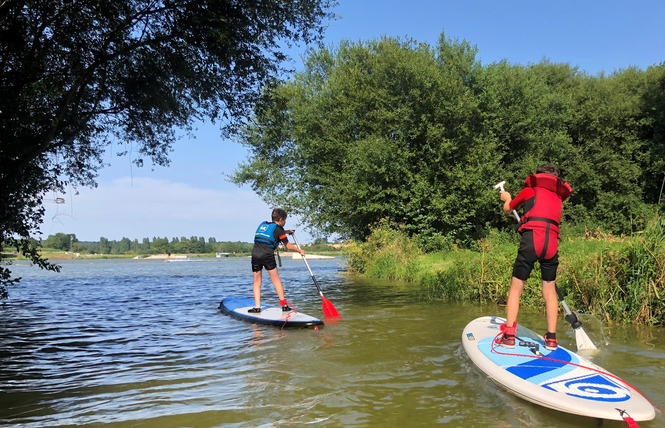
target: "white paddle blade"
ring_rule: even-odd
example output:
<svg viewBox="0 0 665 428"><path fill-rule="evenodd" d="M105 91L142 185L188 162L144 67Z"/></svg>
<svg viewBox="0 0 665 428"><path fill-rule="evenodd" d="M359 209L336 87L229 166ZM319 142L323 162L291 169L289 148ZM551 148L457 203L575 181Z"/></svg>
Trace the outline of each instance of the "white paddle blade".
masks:
<svg viewBox="0 0 665 428"><path fill-rule="evenodd" d="M574 329L577 347L578 350L597 350L596 346L583 329L582 327L578 327L580 328Z"/></svg>

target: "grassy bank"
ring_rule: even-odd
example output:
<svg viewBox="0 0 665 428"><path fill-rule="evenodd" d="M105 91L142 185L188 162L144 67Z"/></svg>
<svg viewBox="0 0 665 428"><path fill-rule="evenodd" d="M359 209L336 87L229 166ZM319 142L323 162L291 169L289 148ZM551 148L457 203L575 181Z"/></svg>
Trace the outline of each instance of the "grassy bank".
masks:
<svg viewBox="0 0 665 428"><path fill-rule="evenodd" d="M557 284L568 304L574 309L593 314L609 323L632 323L665 326L665 220L659 218L651 223L645 230L630 237L620 238L598 232L582 231L563 236L560 245L560 261ZM505 304L508 293L513 263L518 246L519 235L513 232L490 232L489 236L464 248L452 245L445 251L430 253L422 251L416 240L410 238L398 229L382 225L377 228L366 242L353 242L349 250L349 265L351 270L371 277L404 280L421 287L426 298L459 301ZM528 281L521 300L525 309L544 310L538 264Z"/></svg>

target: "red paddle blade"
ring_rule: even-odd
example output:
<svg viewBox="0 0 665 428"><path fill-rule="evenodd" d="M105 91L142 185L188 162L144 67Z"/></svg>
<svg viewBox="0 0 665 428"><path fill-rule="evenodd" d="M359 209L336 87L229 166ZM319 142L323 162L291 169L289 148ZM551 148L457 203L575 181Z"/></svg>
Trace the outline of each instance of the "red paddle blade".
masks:
<svg viewBox="0 0 665 428"><path fill-rule="evenodd" d="M324 315L327 318L341 318L338 312L332 303L324 297L322 295L322 299L323 303L322 304Z"/></svg>

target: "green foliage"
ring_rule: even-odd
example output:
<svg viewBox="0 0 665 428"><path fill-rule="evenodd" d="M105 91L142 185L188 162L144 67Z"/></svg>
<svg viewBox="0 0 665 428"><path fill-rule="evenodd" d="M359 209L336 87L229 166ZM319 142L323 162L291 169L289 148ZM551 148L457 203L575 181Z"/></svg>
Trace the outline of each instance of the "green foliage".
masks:
<svg viewBox="0 0 665 428"><path fill-rule="evenodd" d="M141 244L137 239L131 240L125 237L118 241L101 237L99 242L89 242L79 243L79 250L93 254L162 254L169 253L192 254L198 254L222 252L231 253L250 253L253 245L254 244L245 242L239 242L223 241L217 242L215 238L209 238L207 242L203 237L191 236L193 237L167 238L153 237L152 241L148 238L143 238Z"/></svg>
<svg viewBox="0 0 665 428"><path fill-rule="evenodd" d="M562 291L566 289L571 301L579 307L600 315L608 321L629 321L641 324L665 324L665 242L664 219L660 217L650 222L646 229L632 238L621 241L621 245L610 246L606 244L577 255L567 262L570 266L561 284Z"/></svg>
<svg viewBox="0 0 665 428"><path fill-rule="evenodd" d="M645 230L631 238L620 238L595 230L574 237L568 232L560 247L560 262L557 283L570 308L593 314L608 322L631 322L639 324L665 325L665 219L660 217L650 223ZM505 304L511 280L512 267L519 243L518 233L493 232L478 241L474 249L462 248L453 245L447 250L434 253L424 253L412 250L416 240L381 223L372 233L366 243L353 243L348 262L355 271L368 276L409 281L419 285L427 298L460 301ZM544 310L539 269L537 264L520 299L526 310L537 308Z"/></svg>
<svg viewBox="0 0 665 428"><path fill-rule="evenodd" d="M481 146L483 142L475 137L476 103L467 84L478 68L474 50L443 38L438 51L412 41L386 38L366 43L343 42L335 52L321 48L307 59L305 71L296 74L293 80L267 89L264 98L257 108L255 120L241 135L241 142L251 148L255 158L238 170L233 178L236 183L249 183L265 199L302 216L317 231L362 239L370 233L370 225L384 218L404 226L407 233L424 235L440 232L446 235L473 235L477 224L486 222L490 199L487 194L487 178L496 167L495 155Z"/></svg>
<svg viewBox="0 0 665 428"><path fill-rule="evenodd" d="M512 65L504 61L482 66L475 59L477 50L466 41L450 40L442 34L435 49L415 41L389 38L355 43L344 41L334 48L321 48L308 56L305 69L288 81L266 87L252 123L239 134L239 141L251 149L253 157L238 169L232 179L239 184L248 183L265 199L300 215L317 231L363 240L371 234L371 225L384 218L400 225L428 251L438 251L462 241L466 246L487 234L489 229L511 227L511 219L502 214L493 184L504 179L513 195L521 189L524 178L543 162L557 163L575 191L564 207L564 220L602 228L617 235L643 229L658 208L665 156L665 66L651 67L647 72L631 68L606 76L591 77L566 64L539 63L527 66Z"/></svg>
<svg viewBox="0 0 665 428"><path fill-rule="evenodd" d="M43 242L42 246L46 248L56 249L65 251L69 251L72 249L73 243L78 241L75 235L73 234L56 233L55 235L51 235Z"/></svg>
<svg viewBox="0 0 665 428"><path fill-rule="evenodd" d="M270 0L258 2L239 2L230 0L168 1L125 0L120 2L38 0L30 2L0 1L0 127L1 131L0 181L0 243L16 244L40 266L53 268L40 258L38 249L29 237L37 231L43 215L42 199L45 192L83 185L94 186L97 172L104 164L103 152L114 142L123 144L120 154L131 152L132 161L141 166L146 159L160 165L168 165L168 155L178 129L189 130L196 119L205 118L222 122L227 134L243 123L262 86L283 73L284 47L293 42L316 42L320 39L332 0ZM6 267L0 267L0 288L9 276Z"/></svg>
<svg viewBox="0 0 665 428"><path fill-rule="evenodd" d="M254 243L235 241L218 241L214 238L209 238L207 242L203 237L175 237L170 240L166 238L153 237L152 241L146 237L139 243L138 239L131 240L125 236L118 241L102 237L96 242L79 242L73 234L56 233L55 235L50 235L43 243L43 248L66 251L70 251L70 247L75 252L81 253L107 255L146 254L163 254L167 253L200 254L221 252L233 254L246 254L251 252ZM323 241L319 241L318 245L309 246L309 251L337 251Z"/></svg>
<svg viewBox="0 0 665 428"><path fill-rule="evenodd" d="M365 242L352 241L347 250L349 254L348 263L351 271L362 273L372 277L392 279L408 279L412 277L416 270L415 260L423 253L414 242L404 231L401 227L395 225L386 220L382 220L376 226Z"/></svg>
<svg viewBox="0 0 665 428"><path fill-rule="evenodd" d="M515 256L518 243L514 233L494 232L487 237L481 239L477 242L476 249L464 249L452 247L450 251L438 253L438 258L445 261L431 264L434 268L421 275L418 281L430 298L454 301L475 301L485 303L505 303L510 282L511 274L511 267ZM530 291L531 287L526 288L522 298L526 302L532 302L534 297ZM529 279L529 284L536 279Z"/></svg>

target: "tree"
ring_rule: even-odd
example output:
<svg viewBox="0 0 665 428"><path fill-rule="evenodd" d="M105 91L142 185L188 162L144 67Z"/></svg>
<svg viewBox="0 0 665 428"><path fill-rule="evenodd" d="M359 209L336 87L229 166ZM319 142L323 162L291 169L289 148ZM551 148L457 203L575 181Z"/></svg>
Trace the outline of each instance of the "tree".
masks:
<svg viewBox="0 0 665 428"><path fill-rule="evenodd" d="M154 237L153 236L152 247L151 245L152 252L157 253L166 253L171 251L169 241L167 237L162 238Z"/></svg>
<svg viewBox="0 0 665 428"><path fill-rule="evenodd" d="M111 252L111 244L110 244L108 239L104 237L100 237L99 244L99 253L102 254L110 254Z"/></svg>
<svg viewBox="0 0 665 428"><path fill-rule="evenodd" d="M74 243L78 242L75 235L73 234L56 233L55 235L51 235L47 237L43 244L44 247L66 251L70 251L72 248Z"/></svg>
<svg viewBox="0 0 665 428"><path fill-rule="evenodd" d="M111 253L114 254L124 254L130 251L131 247L131 242L128 238L124 237L119 241L114 241L111 249Z"/></svg>
<svg viewBox="0 0 665 428"><path fill-rule="evenodd" d="M2 1L0 5L0 151L0 242L21 250L41 267L56 269L42 258L29 236L36 233L43 217L42 195L49 190L64 191L65 186L95 186L96 173L103 165L103 152L114 140L126 146L121 154L131 151L135 164L142 165L146 159L158 165L167 165L169 149L176 137L175 129L189 129L194 120L205 117L223 122L223 130L229 134L240 124L265 83L283 73L284 47L293 42L311 43L319 40L334 0L269 0L258 2L231 0L129 0L117 2L46 0L36 0L31 2ZM0 288L12 281L6 267L0 267Z"/></svg>
<svg viewBox="0 0 665 428"><path fill-rule="evenodd" d="M495 156L488 150L481 150L473 132L478 117L476 103L471 87L480 64L475 59L476 50L467 43L447 39L443 34L435 50L424 44L390 38L360 43L342 42L336 51L323 48L307 57L305 70L284 84L269 88L255 112L255 121L240 134L240 141L253 151L253 159L239 168L234 176L235 183L248 183L265 199L300 215L319 232L363 239L368 235L372 225L384 218L405 226L411 234L431 235L441 234L460 236L484 224L488 210L476 202L496 169Z"/></svg>
<svg viewBox="0 0 665 428"><path fill-rule="evenodd" d="M465 41L449 40L442 33L437 47L391 38L355 43L344 41L336 48L321 48L308 56L305 69L288 81L267 87L256 107L253 121L238 134L239 141L251 149L252 157L233 174L233 182L250 185L266 201L299 215L320 234L364 239L382 219L401 226L406 233L418 236L429 250L451 240L471 241L485 234L488 226L512 227L511 218L501 215L496 191L491 186L506 179L514 196L521 188L523 178L544 163L556 163L575 190L563 211L582 225L598 226L617 235L642 229L654 213L665 185L663 173L665 66L653 67L646 72L632 68L592 78L568 64L553 64L548 61L522 66L502 61L482 67L475 59L476 50Z"/></svg>
<svg viewBox="0 0 665 428"><path fill-rule="evenodd" d="M662 66L648 68L646 72L646 87L642 95L643 109L642 107L643 116L642 121L646 122L643 137L652 143L646 147L647 151L645 155L647 161L643 173L642 181L645 187L645 196L647 201L658 204L661 211L665 205L665 78L665 62Z"/></svg>

